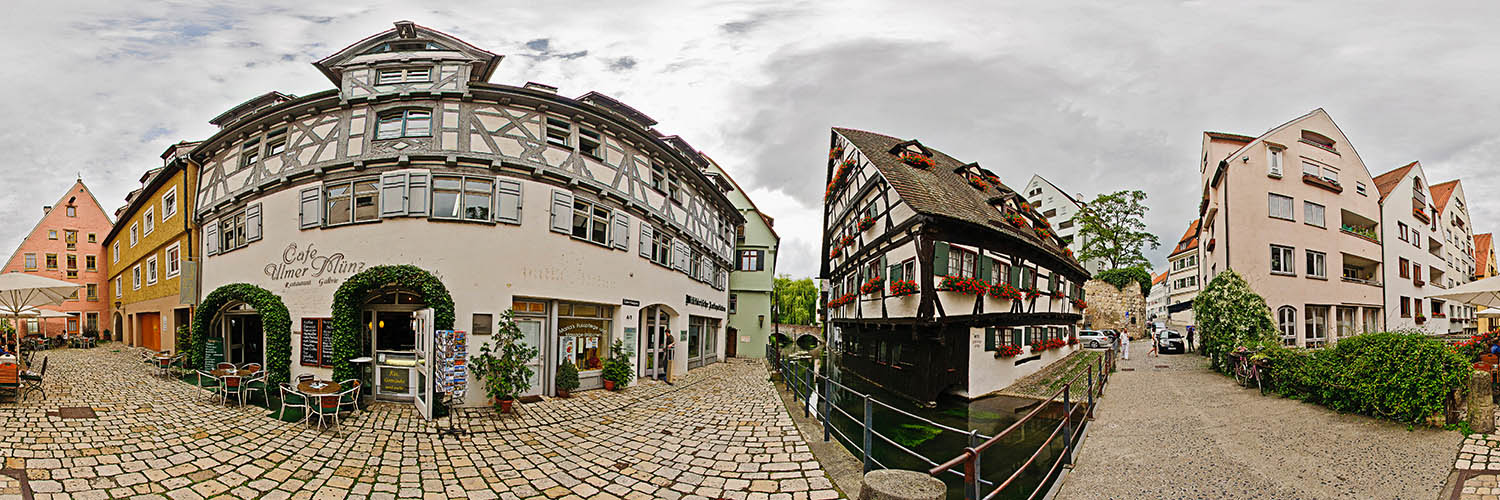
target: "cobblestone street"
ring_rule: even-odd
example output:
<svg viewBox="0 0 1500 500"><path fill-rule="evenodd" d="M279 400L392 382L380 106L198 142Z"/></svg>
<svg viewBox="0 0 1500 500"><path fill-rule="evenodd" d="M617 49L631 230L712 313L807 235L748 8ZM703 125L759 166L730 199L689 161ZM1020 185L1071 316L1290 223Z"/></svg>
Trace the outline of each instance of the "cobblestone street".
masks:
<svg viewBox="0 0 1500 500"><path fill-rule="evenodd" d="M1146 356L1150 344L1138 340L1132 347L1132 360L1122 360L1096 412L1097 418L1083 443L1076 469L1065 478L1059 499L1212 498L1288 498L1431 499L1437 497L1450 471L1462 437L1458 432L1421 428L1409 430L1403 425L1356 415L1342 415L1322 407L1241 388L1232 379L1209 371L1205 359L1196 355Z"/></svg>
<svg viewBox="0 0 1500 500"><path fill-rule="evenodd" d="M133 349L112 344L91 350L54 350L36 354L50 357L45 401L38 394L21 403L0 403L0 456L5 457L3 472L27 478L24 482L0 473L0 500L23 498L126 498L144 495L186 500L226 495L239 498L497 498L760 499L823 500L839 496L782 407L760 362L735 360L692 371L673 386L650 382L619 393L591 392L524 406L520 418L497 419L489 410L469 410L461 416L471 434L458 438L438 436L435 424L419 419L409 405L380 404L343 423L338 433L275 420L258 407L225 407L206 401L206 393L186 383L152 377ZM92 409L96 418L70 418L81 406Z"/></svg>

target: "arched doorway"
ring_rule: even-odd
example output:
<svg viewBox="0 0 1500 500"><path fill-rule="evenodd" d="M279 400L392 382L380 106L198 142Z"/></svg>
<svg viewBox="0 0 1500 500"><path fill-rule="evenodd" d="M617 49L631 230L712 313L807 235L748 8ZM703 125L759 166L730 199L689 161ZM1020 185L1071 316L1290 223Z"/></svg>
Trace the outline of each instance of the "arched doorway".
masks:
<svg viewBox="0 0 1500 500"><path fill-rule="evenodd" d="M239 366L250 363L266 364L266 341L262 316L254 307L242 301L235 300L227 303L217 311L208 340L222 342L223 361Z"/></svg>
<svg viewBox="0 0 1500 500"><path fill-rule="evenodd" d="M411 401L415 396L415 389L421 378L412 370L418 359L418 335L413 323L415 314L427 306L425 301L414 291L400 286L388 286L370 292L361 309L361 322L363 334L359 335L357 357L371 357L374 365L374 395L378 400Z"/></svg>
<svg viewBox="0 0 1500 500"><path fill-rule="evenodd" d="M246 362L262 362L267 372L267 386L290 381L290 363L291 341L289 312L279 296L257 286L244 283L221 285L204 298L198 309L207 313L193 315L191 345L178 347L191 353L192 366L203 367L207 361L217 361L221 352L227 362L233 355ZM231 354L230 349L239 349L238 354ZM211 349L207 349L210 342L217 344ZM211 354L213 358L205 359Z"/></svg>

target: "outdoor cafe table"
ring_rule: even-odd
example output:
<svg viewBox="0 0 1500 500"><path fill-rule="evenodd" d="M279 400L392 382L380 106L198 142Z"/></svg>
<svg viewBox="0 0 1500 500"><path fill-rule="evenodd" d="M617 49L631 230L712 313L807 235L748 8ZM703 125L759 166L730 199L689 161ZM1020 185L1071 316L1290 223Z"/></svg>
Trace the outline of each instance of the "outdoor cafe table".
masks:
<svg viewBox="0 0 1500 500"><path fill-rule="evenodd" d="M336 382L311 380L300 382L297 386L297 390L302 393L310 396L319 397L322 402L326 403L330 398L336 401L337 395L343 389L342 385ZM315 383L320 385L315 387Z"/></svg>
<svg viewBox="0 0 1500 500"><path fill-rule="evenodd" d="M240 369L215 369L209 373L216 377L237 376L243 378L247 378L259 372L256 371Z"/></svg>

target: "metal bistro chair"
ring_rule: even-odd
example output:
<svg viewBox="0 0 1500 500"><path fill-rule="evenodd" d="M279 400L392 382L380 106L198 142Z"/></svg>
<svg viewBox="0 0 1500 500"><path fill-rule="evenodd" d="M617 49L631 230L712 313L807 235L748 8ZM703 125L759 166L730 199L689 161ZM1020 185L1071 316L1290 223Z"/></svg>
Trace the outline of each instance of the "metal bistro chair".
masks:
<svg viewBox="0 0 1500 500"><path fill-rule="evenodd" d="M261 363L246 363L239 369L250 371L253 373L262 371L263 367Z"/></svg>
<svg viewBox="0 0 1500 500"><path fill-rule="evenodd" d="M197 370L200 386L209 391L209 395L210 399L216 399L220 397L220 391L223 385L222 380L208 372L201 370ZM205 379L209 381L207 384L203 383Z"/></svg>
<svg viewBox="0 0 1500 500"><path fill-rule="evenodd" d="M223 362L218 362L215 367L216 370L233 370L237 369L233 363Z"/></svg>
<svg viewBox="0 0 1500 500"><path fill-rule="evenodd" d="M163 358L157 357L154 358L157 369L157 375L164 378L170 374L170 369L173 363L178 358L174 357Z"/></svg>
<svg viewBox="0 0 1500 500"><path fill-rule="evenodd" d="M359 403L361 384L358 379L350 379L341 383L341 386L352 389L340 392L339 407L341 411L347 408L351 416L359 409Z"/></svg>
<svg viewBox="0 0 1500 500"><path fill-rule="evenodd" d="M229 397L234 397L243 407L244 401L244 392L243 377L236 375L227 375L221 378L223 382L222 399L223 403L228 404Z"/></svg>
<svg viewBox="0 0 1500 500"><path fill-rule="evenodd" d="M313 405L318 418L320 426L331 419L332 425L337 435L337 427L339 423L339 413L341 405L340 403L344 398L346 394L352 394L352 389L335 394L320 396L311 396L315 401Z"/></svg>
<svg viewBox="0 0 1500 500"><path fill-rule="evenodd" d="M301 423L305 424L310 420L311 412L308 397L293 388L286 383L279 384L280 398L280 406L277 413L277 419L281 420L284 416L285 411L288 407L301 409L302 415Z"/></svg>
<svg viewBox="0 0 1500 500"><path fill-rule="evenodd" d="M23 397L33 392L40 392L45 400L46 395L44 385L44 379L48 368L50 357L44 357L42 362L40 372L22 371L20 374L20 378L24 385Z"/></svg>
<svg viewBox="0 0 1500 500"><path fill-rule="evenodd" d="M259 392L264 402L270 403L267 396L266 375L266 371L257 371L255 374L248 377L243 380L242 395L242 399L248 399L251 392Z"/></svg>
<svg viewBox="0 0 1500 500"><path fill-rule="evenodd" d="M299 384L303 382L307 382L311 381L315 379L314 375L310 374L300 374L296 377L295 381Z"/></svg>

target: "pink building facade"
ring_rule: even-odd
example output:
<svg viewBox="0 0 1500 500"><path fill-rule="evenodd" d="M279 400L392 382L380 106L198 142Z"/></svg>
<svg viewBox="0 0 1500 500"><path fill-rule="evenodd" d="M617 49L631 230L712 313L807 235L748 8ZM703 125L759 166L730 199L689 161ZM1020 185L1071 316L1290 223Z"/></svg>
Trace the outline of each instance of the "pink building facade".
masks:
<svg viewBox="0 0 1500 500"><path fill-rule="evenodd" d="M23 335L43 333L52 336L90 331L99 332L108 327L104 320L108 304L105 297L106 264L102 241L112 228L112 221L84 183L80 180L72 185L55 204L44 208L44 215L6 262L1 272L23 272L76 283L80 286L77 299L49 309L69 313L68 318L22 320L18 328Z"/></svg>

